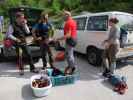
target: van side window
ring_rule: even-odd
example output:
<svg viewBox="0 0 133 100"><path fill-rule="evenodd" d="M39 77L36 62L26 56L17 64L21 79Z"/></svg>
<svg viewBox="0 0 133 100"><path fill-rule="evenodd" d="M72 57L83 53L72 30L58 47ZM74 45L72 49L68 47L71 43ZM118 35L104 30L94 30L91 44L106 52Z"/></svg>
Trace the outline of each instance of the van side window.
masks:
<svg viewBox="0 0 133 100"><path fill-rule="evenodd" d="M85 28L87 17L83 17L81 18L74 18L74 19L77 23L77 29L80 30L84 30Z"/></svg>
<svg viewBox="0 0 133 100"><path fill-rule="evenodd" d="M87 30L96 31L106 31L108 27L108 16L107 15L105 16L94 16L90 17L88 21Z"/></svg>
<svg viewBox="0 0 133 100"><path fill-rule="evenodd" d="M64 26L64 22L61 20L59 21L53 21L52 23L55 29L63 30Z"/></svg>

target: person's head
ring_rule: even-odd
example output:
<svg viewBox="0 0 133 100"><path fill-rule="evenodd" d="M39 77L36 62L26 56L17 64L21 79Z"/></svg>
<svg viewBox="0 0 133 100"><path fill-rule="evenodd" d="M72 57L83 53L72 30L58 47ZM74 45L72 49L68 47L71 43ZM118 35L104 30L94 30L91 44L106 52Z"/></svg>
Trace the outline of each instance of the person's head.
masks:
<svg viewBox="0 0 133 100"><path fill-rule="evenodd" d="M16 15L16 21L18 24L22 24L25 23L26 19L25 21L25 17L23 13L21 12L17 12Z"/></svg>
<svg viewBox="0 0 133 100"><path fill-rule="evenodd" d="M110 19L109 20L109 26L113 26L117 24L119 21L117 18L112 18Z"/></svg>
<svg viewBox="0 0 133 100"><path fill-rule="evenodd" d="M71 16L71 12L66 10L64 10L63 15L64 15L64 19L65 21L69 19L68 18L72 17Z"/></svg>
<svg viewBox="0 0 133 100"><path fill-rule="evenodd" d="M42 13L40 18L40 22L43 22L41 23L46 22L48 21L48 13Z"/></svg>

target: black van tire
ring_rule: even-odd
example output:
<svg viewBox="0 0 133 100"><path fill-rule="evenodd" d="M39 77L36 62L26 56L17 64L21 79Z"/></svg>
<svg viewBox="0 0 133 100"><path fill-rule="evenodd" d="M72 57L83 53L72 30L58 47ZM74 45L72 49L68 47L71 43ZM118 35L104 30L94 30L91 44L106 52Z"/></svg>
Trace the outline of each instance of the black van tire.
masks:
<svg viewBox="0 0 133 100"><path fill-rule="evenodd" d="M87 52L86 56L87 54L87 59L89 63L90 64L96 67L99 67L101 65L102 61L102 56L101 58L102 54L102 51L94 47L89 47L87 48Z"/></svg>

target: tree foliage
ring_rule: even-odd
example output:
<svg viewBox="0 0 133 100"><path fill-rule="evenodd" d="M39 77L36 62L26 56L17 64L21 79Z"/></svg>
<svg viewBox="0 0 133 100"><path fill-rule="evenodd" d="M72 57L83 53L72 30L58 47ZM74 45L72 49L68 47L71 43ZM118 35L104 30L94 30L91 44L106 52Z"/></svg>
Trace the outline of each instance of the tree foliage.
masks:
<svg viewBox="0 0 133 100"><path fill-rule="evenodd" d="M82 11L96 12L111 11L115 10L117 11L121 11L132 12L133 14L133 0L5 0L5 2L1 3L0 6L0 15L8 16L7 15L7 10L11 7L15 7L23 5L31 7L44 8L44 9L49 11L54 15L56 15L62 11L62 9L68 9L76 11L76 13L78 13Z"/></svg>

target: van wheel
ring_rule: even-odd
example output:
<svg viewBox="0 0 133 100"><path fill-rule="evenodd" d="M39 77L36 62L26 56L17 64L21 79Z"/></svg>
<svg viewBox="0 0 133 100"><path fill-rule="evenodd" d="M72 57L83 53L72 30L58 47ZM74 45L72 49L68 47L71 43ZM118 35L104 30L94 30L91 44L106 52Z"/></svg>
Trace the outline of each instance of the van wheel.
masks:
<svg viewBox="0 0 133 100"><path fill-rule="evenodd" d="M96 66L100 66L102 61L101 54L102 52L99 50L93 47L89 48L87 50L87 59L90 64Z"/></svg>

